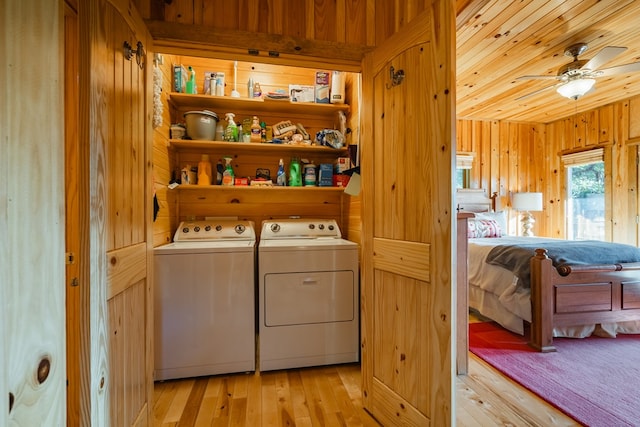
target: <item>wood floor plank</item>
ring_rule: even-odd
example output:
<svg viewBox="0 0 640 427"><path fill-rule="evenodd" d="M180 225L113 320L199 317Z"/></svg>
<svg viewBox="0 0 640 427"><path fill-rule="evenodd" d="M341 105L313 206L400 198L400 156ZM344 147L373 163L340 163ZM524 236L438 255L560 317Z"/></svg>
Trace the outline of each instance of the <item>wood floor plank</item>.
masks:
<svg viewBox="0 0 640 427"><path fill-rule="evenodd" d="M157 427L223 426L244 427L328 427L333 426L356 427L376 427L380 426L362 406L360 364L342 365L248 374L237 374L213 376L206 379L187 379L156 383L154 394L154 420ZM535 395L504 376L472 354L469 359L469 375L455 378L456 396L456 424L462 427L491 426L536 426L573 427L579 424ZM193 404L200 401L197 417L193 419Z"/></svg>
<svg viewBox="0 0 640 427"><path fill-rule="evenodd" d="M175 393L167 412L162 423L177 423L182 416L189 396L193 387L195 381L192 379L187 379L187 380L176 382L176 388Z"/></svg>
<svg viewBox="0 0 640 427"><path fill-rule="evenodd" d="M221 387L221 377L214 376L208 378L207 384L202 401L202 404L195 423L194 427L210 427L213 422L217 402Z"/></svg>

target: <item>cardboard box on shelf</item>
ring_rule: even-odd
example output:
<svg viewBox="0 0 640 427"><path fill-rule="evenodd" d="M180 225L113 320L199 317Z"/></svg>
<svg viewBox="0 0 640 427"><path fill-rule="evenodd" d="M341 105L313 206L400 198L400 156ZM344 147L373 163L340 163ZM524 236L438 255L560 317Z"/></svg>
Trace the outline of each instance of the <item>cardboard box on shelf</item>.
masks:
<svg viewBox="0 0 640 427"><path fill-rule="evenodd" d="M173 92L184 93L186 92L186 83L188 79L187 69L181 64L174 64L173 69Z"/></svg>
<svg viewBox="0 0 640 427"><path fill-rule="evenodd" d="M308 85L296 85L290 84L289 87L290 102L298 102L311 103L315 102L315 98L314 86Z"/></svg>
<svg viewBox="0 0 640 427"><path fill-rule="evenodd" d="M330 86L331 74L326 71L316 71L315 94L315 103L330 103Z"/></svg>

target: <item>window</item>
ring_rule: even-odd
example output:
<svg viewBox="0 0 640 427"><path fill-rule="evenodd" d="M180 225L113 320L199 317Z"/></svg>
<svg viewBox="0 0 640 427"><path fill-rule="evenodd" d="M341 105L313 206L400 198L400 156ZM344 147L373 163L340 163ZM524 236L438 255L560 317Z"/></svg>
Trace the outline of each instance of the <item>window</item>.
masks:
<svg viewBox="0 0 640 427"><path fill-rule="evenodd" d="M566 214L567 240L605 240L605 172L602 148L563 156L562 158L566 171L567 192L566 197Z"/></svg>
<svg viewBox="0 0 640 427"><path fill-rule="evenodd" d="M456 155L456 188L470 188L470 170L471 170L474 158L474 153L469 153L458 152Z"/></svg>

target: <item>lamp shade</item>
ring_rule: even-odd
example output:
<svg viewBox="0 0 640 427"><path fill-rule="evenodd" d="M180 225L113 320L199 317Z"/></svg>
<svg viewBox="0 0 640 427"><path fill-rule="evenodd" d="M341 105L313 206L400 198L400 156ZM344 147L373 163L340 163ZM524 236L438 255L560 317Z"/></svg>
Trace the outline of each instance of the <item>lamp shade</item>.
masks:
<svg viewBox="0 0 640 427"><path fill-rule="evenodd" d="M542 193L536 192L524 192L522 193L513 193L511 200L513 209L520 211L542 211L543 206Z"/></svg>
<svg viewBox="0 0 640 427"><path fill-rule="evenodd" d="M570 81L556 88L557 92L564 97L576 100L591 90L595 83L595 79L575 79Z"/></svg>

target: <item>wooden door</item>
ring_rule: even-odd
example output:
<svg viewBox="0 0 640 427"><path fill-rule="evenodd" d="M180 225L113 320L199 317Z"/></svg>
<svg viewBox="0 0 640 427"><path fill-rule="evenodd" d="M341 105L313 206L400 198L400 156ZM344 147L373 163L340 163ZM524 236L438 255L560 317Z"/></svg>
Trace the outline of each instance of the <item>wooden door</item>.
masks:
<svg viewBox="0 0 640 427"><path fill-rule="evenodd" d="M398 33L365 57L363 68L364 125L362 139L363 202L362 343L363 397L366 409L385 425L452 425L453 403L452 379L454 374L452 330L455 326L452 291L455 281L452 252L454 247L452 188L455 155L454 32L452 2L436 1L431 8L417 17Z"/></svg>
<svg viewBox="0 0 640 427"><path fill-rule="evenodd" d="M89 0L79 11L81 19L81 34L87 33L89 65L87 96L88 105L80 107L89 124L87 137L90 145L89 171L90 215L90 244L91 286L84 293L83 301L90 309L83 323L90 332L85 336L91 367L89 374L91 407L90 421L91 425L143 426L153 423L150 416L153 389L152 368L152 283L150 275L152 204L150 187L151 153L150 145L151 122L147 109L152 104L150 82L152 65L149 36L143 21L126 0ZM136 50L139 41L144 47L144 55L126 51L125 44Z"/></svg>
<svg viewBox="0 0 640 427"><path fill-rule="evenodd" d="M23 1L0 1L0 14L2 21L2 63L0 73L0 192L0 426L61 426L65 424L65 398L66 386L64 314L64 159L62 63L63 14L60 2Z"/></svg>
<svg viewBox="0 0 640 427"><path fill-rule="evenodd" d="M65 293L66 297L66 316L67 422L68 427L80 425L80 282L81 263L87 262L81 255L81 227L79 181L80 183L80 166L78 130L78 53L79 49L78 36L78 16L74 9L65 3L64 18L64 31L65 35L64 52L64 82L65 164L64 171L65 193L65 229L66 271Z"/></svg>

